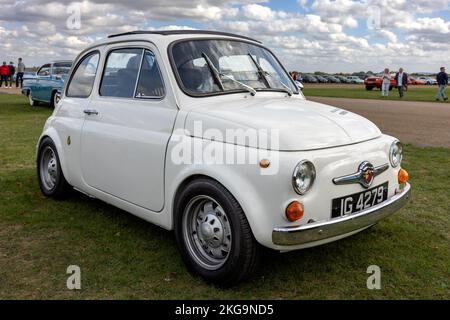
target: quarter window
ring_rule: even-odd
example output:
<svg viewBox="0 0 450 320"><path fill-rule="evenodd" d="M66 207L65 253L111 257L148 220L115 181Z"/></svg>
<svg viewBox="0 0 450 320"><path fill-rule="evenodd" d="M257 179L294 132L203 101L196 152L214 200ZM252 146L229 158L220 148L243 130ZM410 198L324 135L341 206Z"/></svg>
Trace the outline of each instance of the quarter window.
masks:
<svg viewBox="0 0 450 320"><path fill-rule="evenodd" d="M112 51L109 53L105 67L99 92L101 96L133 98L136 86L139 69L141 64L143 49L129 48L125 49L120 49Z"/></svg>
<svg viewBox="0 0 450 320"><path fill-rule="evenodd" d="M84 98L90 96L94 82L98 65L99 59L99 52L94 52L90 53L81 60L73 74L67 90L67 96L72 97L79 97Z"/></svg>
<svg viewBox="0 0 450 320"><path fill-rule="evenodd" d="M161 76L160 70L156 61L156 59L153 53L147 50L145 50L140 73L137 87L136 92L136 97L141 98L161 98L164 94L164 89L163 82Z"/></svg>

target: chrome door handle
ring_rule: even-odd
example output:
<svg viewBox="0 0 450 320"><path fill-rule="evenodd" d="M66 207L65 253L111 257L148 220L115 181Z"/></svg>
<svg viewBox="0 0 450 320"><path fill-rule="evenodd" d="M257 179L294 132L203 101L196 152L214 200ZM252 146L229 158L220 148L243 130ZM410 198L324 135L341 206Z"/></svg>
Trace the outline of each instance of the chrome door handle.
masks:
<svg viewBox="0 0 450 320"><path fill-rule="evenodd" d="M85 109L84 112L85 114L90 115L98 115L98 111L91 109Z"/></svg>

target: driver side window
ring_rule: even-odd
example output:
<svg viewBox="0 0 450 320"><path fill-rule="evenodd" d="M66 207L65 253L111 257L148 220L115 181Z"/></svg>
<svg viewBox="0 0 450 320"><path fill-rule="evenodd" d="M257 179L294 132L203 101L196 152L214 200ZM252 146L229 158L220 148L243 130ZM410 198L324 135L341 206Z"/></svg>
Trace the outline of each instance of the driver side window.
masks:
<svg viewBox="0 0 450 320"><path fill-rule="evenodd" d="M39 76L49 76L50 74L51 65L49 64L45 64L47 65L43 65L39 70L37 74Z"/></svg>

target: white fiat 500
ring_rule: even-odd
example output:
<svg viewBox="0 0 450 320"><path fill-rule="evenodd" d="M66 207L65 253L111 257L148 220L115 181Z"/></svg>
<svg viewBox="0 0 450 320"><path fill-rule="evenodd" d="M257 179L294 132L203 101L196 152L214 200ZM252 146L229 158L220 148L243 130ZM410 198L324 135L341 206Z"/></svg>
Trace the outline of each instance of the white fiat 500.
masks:
<svg viewBox="0 0 450 320"><path fill-rule="evenodd" d="M141 32L137 31L112 36L82 51L75 61L58 104L46 123L37 145L37 166L40 187L44 195L59 198L74 189L104 201L175 233L180 252L189 270L212 282L224 285L235 284L253 272L257 266L263 246L282 252L320 245L346 237L366 229L405 205L411 195L407 172L401 168L402 145L396 138L382 134L374 124L362 117L341 109L307 101L274 54L256 40L228 33L204 31L171 31Z"/></svg>

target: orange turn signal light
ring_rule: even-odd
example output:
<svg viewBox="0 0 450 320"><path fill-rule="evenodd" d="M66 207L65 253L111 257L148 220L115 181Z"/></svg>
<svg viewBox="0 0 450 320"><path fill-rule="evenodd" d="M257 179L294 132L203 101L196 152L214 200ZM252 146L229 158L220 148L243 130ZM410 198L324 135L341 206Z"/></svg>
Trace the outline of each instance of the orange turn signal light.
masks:
<svg viewBox="0 0 450 320"><path fill-rule="evenodd" d="M406 183L409 179L409 175L407 171L401 168L398 173L398 180L399 184L401 184Z"/></svg>
<svg viewBox="0 0 450 320"><path fill-rule="evenodd" d="M303 205L299 202L297 201L293 201L287 206L286 211L286 218L291 222L297 221L303 217L304 211Z"/></svg>

